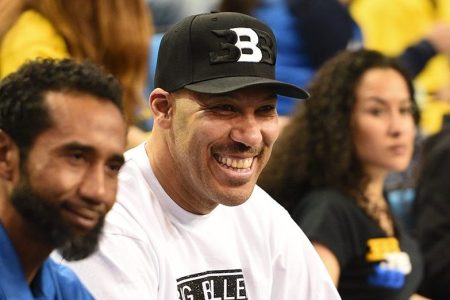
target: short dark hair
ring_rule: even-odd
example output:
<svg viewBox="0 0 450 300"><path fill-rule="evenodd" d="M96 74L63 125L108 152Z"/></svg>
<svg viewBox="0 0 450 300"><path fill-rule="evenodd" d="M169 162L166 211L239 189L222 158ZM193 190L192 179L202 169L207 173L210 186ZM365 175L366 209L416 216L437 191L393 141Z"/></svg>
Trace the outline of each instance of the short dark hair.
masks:
<svg viewBox="0 0 450 300"><path fill-rule="evenodd" d="M113 103L123 114L122 101L122 91L118 82L111 74L104 73L102 69L90 62L78 63L71 59L56 60L52 59L37 59L26 63L19 69L2 80L0 84L0 129L6 132L18 146L22 155L27 153L37 137L47 129L53 126L53 119L44 100L47 92L79 92L89 94Z"/></svg>

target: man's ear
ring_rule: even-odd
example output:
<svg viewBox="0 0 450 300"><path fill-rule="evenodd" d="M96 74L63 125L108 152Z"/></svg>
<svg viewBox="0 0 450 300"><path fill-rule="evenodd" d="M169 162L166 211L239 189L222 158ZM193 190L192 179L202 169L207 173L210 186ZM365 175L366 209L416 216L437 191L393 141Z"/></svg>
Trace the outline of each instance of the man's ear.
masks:
<svg viewBox="0 0 450 300"><path fill-rule="evenodd" d="M18 167L19 161L19 150L16 144L4 131L0 129L0 178L6 181L12 181L14 177L14 173Z"/></svg>
<svg viewBox="0 0 450 300"><path fill-rule="evenodd" d="M174 99L170 95L170 93L160 88L157 88L150 93L149 103L153 114L154 124L158 124L158 126L165 129L170 128L173 113L174 105Z"/></svg>

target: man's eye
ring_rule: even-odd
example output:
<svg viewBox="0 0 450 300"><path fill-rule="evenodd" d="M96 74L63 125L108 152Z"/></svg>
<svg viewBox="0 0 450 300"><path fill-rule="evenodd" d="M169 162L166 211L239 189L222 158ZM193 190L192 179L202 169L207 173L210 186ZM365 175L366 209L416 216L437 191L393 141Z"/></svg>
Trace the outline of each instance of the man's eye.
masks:
<svg viewBox="0 0 450 300"><path fill-rule="evenodd" d="M258 109L259 112L264 113L271 113L275 111L276 110L276 106L274 105L266 105Z"/></svg>
<svg viewBox="0 0 450 300"><path fill-rule="evenodd" d="M215 107L216 109L228 111L234 111L234 107L232 105L224 104L223 105L219 105Z"/></svg>
<svg viewBox="0 0 450 300"><path fill-rule="evenodd" d="M78 164L83 163L87 160L84 154L85 153L79 152L72 152L67 154L67 157L70 162L74 164Z"/></svg>
<svg viewBox="0 0 450 300"><path fill-rule="evenodd" d="M232 105L226 104L222 104L220 105L216 105L212 107L211 108L212 111L221 113L224 112L232 112L236 111L235 107Z"/></svg>
<svg viewBox="0 0 450 300"><path fill-rule="evenodd" d="M113 174L116 175L118 174L120 170L123 165L123 163L119 162L112 162L108 164L107 163L107 167L106 165L108 171Z"/></svg>

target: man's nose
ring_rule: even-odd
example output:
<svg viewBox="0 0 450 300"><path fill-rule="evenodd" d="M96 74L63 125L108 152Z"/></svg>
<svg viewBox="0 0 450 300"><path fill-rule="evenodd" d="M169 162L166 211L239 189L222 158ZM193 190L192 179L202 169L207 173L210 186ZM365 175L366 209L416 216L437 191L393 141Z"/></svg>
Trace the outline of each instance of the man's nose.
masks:
<svg viewBox="0 0 450 300"><path fill-rule="evenodd" d="M261 130L260 126L254 116L242 116L234 123L230 133L230 137L233 141L238 142L247 146L251 147L260 146L262 142L262 137Z"/></svg>
<svg viewBox="0 0 450 300"><path fill-rule="evenodd" d="M109 194L107 186L106 177L104 166L99 164L94 166L93 166L87 170L80 187L80 195L85 199L87 199L94 204L105 204L108 200L107 198Z"/></svg>

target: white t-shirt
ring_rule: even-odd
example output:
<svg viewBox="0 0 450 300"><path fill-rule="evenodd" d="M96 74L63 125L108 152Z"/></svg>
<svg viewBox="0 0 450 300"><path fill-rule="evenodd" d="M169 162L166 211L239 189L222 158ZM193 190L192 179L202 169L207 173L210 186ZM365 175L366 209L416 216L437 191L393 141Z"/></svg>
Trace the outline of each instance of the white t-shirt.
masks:
<svg viewBox="0 0 450 300"><path fill-rule="evenodd" d="M220 205L208 215L196 215L183 210L168 196L154 175L145 152L144 143L126 153L126 163L121 172L117 202L107 217L103 236L97 253L82 261L68 263L97 299L150 299L167 300L171 299L190 300L204 299L217 300L246 299L258 300L269 299L275 300L290 299L339 299L339 295L319 257L304 234L283 208L259 187L255 188L250 198L244 204L234 207Z"/></svg>

